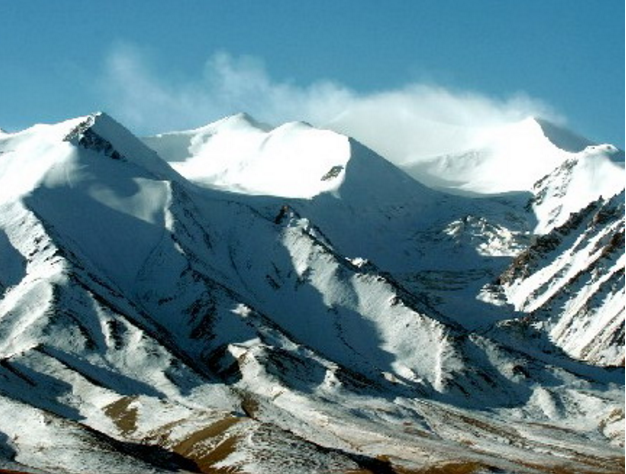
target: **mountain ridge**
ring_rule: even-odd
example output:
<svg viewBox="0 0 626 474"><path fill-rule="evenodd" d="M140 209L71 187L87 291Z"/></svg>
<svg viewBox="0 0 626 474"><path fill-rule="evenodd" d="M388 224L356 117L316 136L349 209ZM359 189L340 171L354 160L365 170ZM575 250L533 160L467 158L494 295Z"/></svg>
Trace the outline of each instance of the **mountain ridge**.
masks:
<svg viewBox="0 0 626 474"><path fill-rule="evenodd" d="M514 291L493 283L526 250L540 263L521 270L527 279L562 260L536 250L534 213L525 196L472 199L430 190L355 140L295 124L277 129L270 147L264 141L271 132L254 131L245 165L262 149L272 165L272 150L312 161L323 145L299 155L300 140L330 139L329 152L314 173L304 172L310 186L307 193L258 195L238 186L203 187L173 169L113 119L101 113L50 127L41 126L0 140L0 170L6 183L24 174L28 179L0 203L0 468L79 472L89 463L101 472L176 472L230 470L249 472L370 472L416 470L453 463L473 463L487 472L541 473L548 469L614 471L623 441L623 382L596 354L619 351L619 340L601 337L596 352L570 345L580 337L561 330L569 315L553 311L536 319L551 321L543 332L575 357L547 352L538 339L515 339L507 326L525 318ZM619 252L623 250L623 209L615 198L599 201L568 227L570 236L554 248L573 260L610 254L611 266L585 266L583 281L612 281L619 302ZM333 186L314 195L340 155L347 161L329 179ZM21 424L11 424L10 412L19 406ZM243 116L230 121L239 139ZM557 202L564 197L547 193L543 202ZM536 238L550 240L561 227ZM552 180L569 182L557 172ZM39 425L48 427L35 439Z"/></svg>

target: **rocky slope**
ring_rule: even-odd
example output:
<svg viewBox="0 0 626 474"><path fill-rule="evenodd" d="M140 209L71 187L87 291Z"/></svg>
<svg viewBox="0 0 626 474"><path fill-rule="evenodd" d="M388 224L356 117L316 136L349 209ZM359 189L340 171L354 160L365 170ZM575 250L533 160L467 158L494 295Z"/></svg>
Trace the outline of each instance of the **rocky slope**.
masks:
<svg viewBox="0 0 626 474"><path fill-rule="evenodd" d="M608 199L598 199L570 217L564 224L541 236L525 251L518 255L512 264L498 279L507 298L525 317L504 323L508 330L519 334L522 340L532 336L542 335L549 345L553 344L575 358L599 365L624 366L624 268L626 261L624 257L624 191Z"/></svg>

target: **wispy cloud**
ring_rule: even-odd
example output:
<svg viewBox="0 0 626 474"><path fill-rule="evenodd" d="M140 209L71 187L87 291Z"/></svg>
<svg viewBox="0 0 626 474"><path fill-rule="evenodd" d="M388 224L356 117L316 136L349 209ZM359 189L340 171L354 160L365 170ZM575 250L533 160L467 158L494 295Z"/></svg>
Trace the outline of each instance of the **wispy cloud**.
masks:
<svg viewBox="0 0 626 474"><path fill-rule="evenodd" d="M540 116L556 120L560 119L547 105L521 94L503 99L489 97L480 93L447 89L433 84L409 84L402 88L374 93L359 93L344 85L330 80L320 80L307 85L272 79L261 59L247 56L234 56L221 51L211 56L195 77L174 80L175 75L156 70L142 51L131 45L117 45L106 58L104 74L100 83L107 110L126 124L144 134L196 127L231 114L244 111L261 121L274 124L295 120L306 120L317 126L332 128L355 137L394 161L403 161L412 156L425 156L471 146L473 128L512 122L528 116Z"/></svg>
<svg viewBox="0 0 626 474"><path fill-rule="evenodd" d="M494 127L521 120L530 116L549 118L557 122L563 122L561 118L546 105L521 93L506 99L492 98L480 93L447 89L433 84L410 84L400 89L356 97L345 109L342 114L330 120L330 127L356 137L375 150L396 162L401 162L420 157L466 150L478 144L477 140L481 137L480 131L485 127Z"/></svg>

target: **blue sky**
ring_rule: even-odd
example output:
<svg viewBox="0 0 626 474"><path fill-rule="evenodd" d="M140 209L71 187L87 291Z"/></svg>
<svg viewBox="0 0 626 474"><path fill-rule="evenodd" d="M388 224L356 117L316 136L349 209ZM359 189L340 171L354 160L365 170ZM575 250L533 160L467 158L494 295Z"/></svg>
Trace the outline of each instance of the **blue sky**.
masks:
<svg viewBox="0 0 626 474"><path fill-rule="evenodd" d="M429 105L428 114L441 116L440 109L481 121L481 115L511 117L528 113L543 113L591 139L624 147L624 4L621 0L427 1L320 0L309 2L269 0L264 1L154 0L147 1L43 0L0 0L0 127L14 131L38 122L53 122L105 109L139 134L198 126L242 109L271 122L299 118L323 122L348 102L394 93L411 94ZM435 97L453 97L441 106Z"/></svg>

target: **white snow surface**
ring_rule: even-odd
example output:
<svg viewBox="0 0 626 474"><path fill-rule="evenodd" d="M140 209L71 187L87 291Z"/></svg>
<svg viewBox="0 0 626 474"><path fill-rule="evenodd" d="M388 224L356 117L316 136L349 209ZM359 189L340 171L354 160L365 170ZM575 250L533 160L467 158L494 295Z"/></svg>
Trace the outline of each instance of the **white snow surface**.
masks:
<svg viewBox="0 0 626 474"><path fill-rule="evenodd" d="M615 148L608 146L595 147L592 143L548 122L530 117L522 121L494 127L478 128L472 131L471 148L427 156L408 157L401 162L401 167L412 176L427 184L450 192L481 195L498 194L519 191L531 191L536 182L567 160L592 154L598 155Z"/></svg>
<svg viewBox="0 0 626 474"><path fill-rule="evenodd" d="M552 172L533 185L534 198L533 209L538 221L535 233L544 234L554 228L564 224L572 213L579 211L591 202L601 198L610 198L623 190L626 183L626 175L624 171L624 162L619 160L619 150L609 145L591 146L565 161Z"/></svg>
<svg viewBox="0 0 626 474"><path fill-rule="evenodd" d="M239 114L195 130L161 135L144 139L147 144L169 161L173 168L193 182L206 186L249 194L262 194L298 198L309 198L321 193L337 190L342 181L343 171L350 156L349 138L330 131L316 129L303 122L288 123L270 130L257 123L245 114Z"/></svg>

